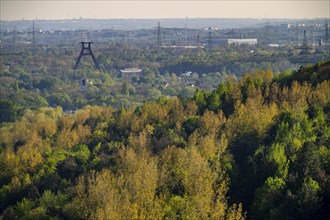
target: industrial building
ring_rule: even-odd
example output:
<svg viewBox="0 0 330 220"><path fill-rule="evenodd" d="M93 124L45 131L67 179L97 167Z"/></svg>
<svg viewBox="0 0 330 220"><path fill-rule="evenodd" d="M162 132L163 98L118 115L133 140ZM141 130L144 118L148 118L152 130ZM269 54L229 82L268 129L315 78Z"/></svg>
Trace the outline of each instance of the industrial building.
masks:
<svg viewBox="0 0 330 220"><path fill-rule="evenodd" d="M214 39L208 40L207 45L208 48L212 48L220 46L231 45L238 46L243 45L247 45L252 46L257 45L257 38L248 38L244 39Z"/></svg>
<svg viewBox="0 0 330 220"><path fill-rule="evenodd" d="M227 44L229 45L233 45L238 46L244 44L244 45L248 45L252 46L257 44L257 39L255 38L251 38L249 39L227 39Z"/></svg>

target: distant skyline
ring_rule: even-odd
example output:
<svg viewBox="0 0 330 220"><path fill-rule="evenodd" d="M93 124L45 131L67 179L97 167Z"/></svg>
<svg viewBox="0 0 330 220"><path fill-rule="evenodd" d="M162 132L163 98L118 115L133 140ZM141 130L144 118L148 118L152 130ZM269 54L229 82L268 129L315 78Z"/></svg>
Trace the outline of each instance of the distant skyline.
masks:
<svg viewBox="0 0 330 220"><path fill-rule="evenodd" d="M0 20L19 20L23 19L27 20L38 19L76 19L81 18L88 19L141 18L195 18L286 18L290 19L313 18L330 18L330 0L293 0L289 1L281 0L254 0L256 1L244 0L237 1L235 0L229 1L217 0L205 1L195 0L191 1L187 0L181 1L170 0L164 1L141 1L137 0L133 1L126 0L118 1L108 0L92 1L84 0L86 1L76 0L71 1L57 0L52 1L46 0L39 0L35 1L25 0L0 0Z"/></svg>

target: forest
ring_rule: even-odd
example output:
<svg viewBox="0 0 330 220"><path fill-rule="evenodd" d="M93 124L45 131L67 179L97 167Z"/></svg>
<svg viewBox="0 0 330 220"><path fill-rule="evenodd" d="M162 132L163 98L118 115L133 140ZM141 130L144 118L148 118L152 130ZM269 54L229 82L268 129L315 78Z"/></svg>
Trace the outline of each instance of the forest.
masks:
<svg viewBox="0 0 330 220"><path fill-rule="evenodd" d="M23 108L15 103L15 98L1 98L0 103L2 108L0 130L0 219L233 219L329 219L330 201L330 121L329 117L330 103L330 61L323 61L291 71L284 71L274 74L270 69L247 72L238 81L230 75L213 90L197 89L191 97L161 96L137 106L116 108L110 106L88 105L71 112L64 111L61 106L51 107L45 105ZM11 89L18 91L23 87L13 81ZM46 99L37 98L41 103Z"/></svg>

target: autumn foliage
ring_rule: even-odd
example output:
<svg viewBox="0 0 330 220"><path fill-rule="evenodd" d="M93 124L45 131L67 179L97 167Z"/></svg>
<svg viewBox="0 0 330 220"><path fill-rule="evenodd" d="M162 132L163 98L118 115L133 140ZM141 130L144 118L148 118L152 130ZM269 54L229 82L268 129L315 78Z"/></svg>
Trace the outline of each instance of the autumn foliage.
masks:
<svg viewBox="0 0 330 220"><path fill-rule="evenodd" d="M117 110L109 107L89 106L71 113L64 113L60 107L27 110L13 122L0 124L0 210L2 219L245 219L325 219L329 218L330 126L329 122L330 98L330 61L312 66L303 67L290 73L273 74L270 70L247 73L237 82L230 78L211 92L197 90L193 98L185 99L160 97L158 101L145 103L135 108Z"/></svg>

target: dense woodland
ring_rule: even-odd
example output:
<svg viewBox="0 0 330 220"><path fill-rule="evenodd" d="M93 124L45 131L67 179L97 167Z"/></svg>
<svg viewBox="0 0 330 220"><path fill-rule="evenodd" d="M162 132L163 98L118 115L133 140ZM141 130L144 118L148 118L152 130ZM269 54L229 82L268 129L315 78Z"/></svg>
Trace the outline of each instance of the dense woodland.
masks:
<svg viewBox="0 0 330 220"><path fill-rule="evenodd" d="M330 102L330 61L305 66L295 71L286 71L276 74L269 70L259 70L246 74L237 82L230 76L213 91L196 90L191 98L166 97L162 96L155 101L148 101L136 107L115 109L111 107L87 106L72 113L65 113L61 107L25 109L20 108L13 99L2 99L1 104L6 110L1 113L0 142L0 219L245 219L329 219L330 190L330 122L329 118Z"/></svg>

